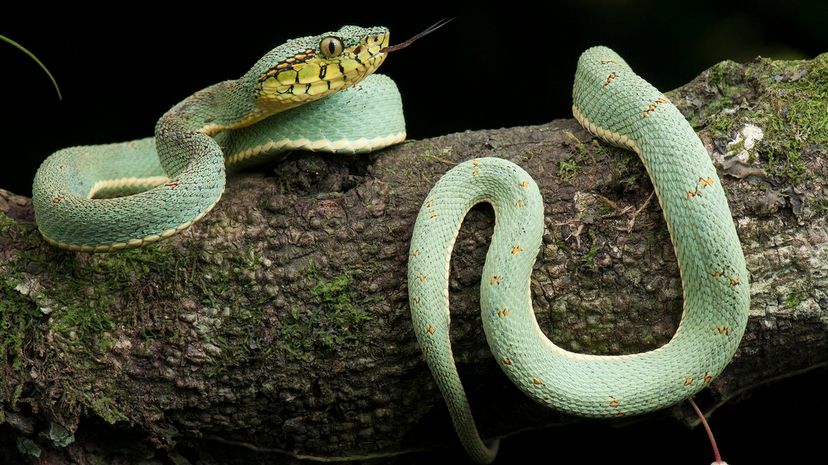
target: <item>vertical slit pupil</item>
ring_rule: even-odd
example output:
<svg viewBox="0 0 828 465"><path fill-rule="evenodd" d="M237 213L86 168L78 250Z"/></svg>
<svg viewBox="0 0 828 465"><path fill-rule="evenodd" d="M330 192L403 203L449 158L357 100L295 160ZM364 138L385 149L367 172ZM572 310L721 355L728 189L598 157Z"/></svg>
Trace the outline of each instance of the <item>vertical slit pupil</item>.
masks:
<svg viewBox="0 0 828 465"><path fill-rule="evenodd" d="M336 44L334 40L329 40L328 45L328 47L329 53L333 55L336 51Z"/></svg>

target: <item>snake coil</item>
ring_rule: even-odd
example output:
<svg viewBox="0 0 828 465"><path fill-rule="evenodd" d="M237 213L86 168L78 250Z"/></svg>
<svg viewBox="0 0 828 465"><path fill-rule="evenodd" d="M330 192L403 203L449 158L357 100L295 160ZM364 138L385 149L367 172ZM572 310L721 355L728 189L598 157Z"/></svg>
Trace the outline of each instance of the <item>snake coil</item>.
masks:
<svg viewBox="0 0 828 465"><path fill-rule="evenodd" d="M191 95L163 115L156 125L155 137L115 144L75 147L60 150L44 160L33 182L33 201L38 227L46 241L65 249L89 252L106 252L140 246L177 234L203 217L216 204L224 191L226 170L294 149L354 153L371 151L402 141L406 134L399 93L391 78L372 74L383 62L389 52L402 46L388 46L389 32L383 27L365 28L346 26L337 31L291 40L267 53L240 79L218 83Z"/></svg>
<svg viewBox="0 0 828 465"><path fill-rule="evenodd" d="M678 403L704 388L725 368L738 346L745 329L749 304L748 275L741 247L720 180L704 146L680 112L659 91L635 74L620 56L604 46L585 50L578 62L573 93L573 115L589 131L608 143L636 151L647 169L664 214L680 268L684 297L683 317L674 336L666 345L645 353L611 356L586 355L569 352L553 344L541 331L534 316L529 285L532 268L541 245L544 222L542 197L530 175L509 161L496 158L480 158L463 163L448 171L431 190L418 215L411 242L408 273L409 301L415 333L433 375L445 399L459 437L469 455L479 463L491 463L497 452L497 442L487 445L480 439L454 362L449 337L449 309L448 282L450 257L462 220L472 206L483 201L492 204L497 219L482 274L480 289L481 314L486 337L496 361L511 381L535 401L570 414L592 417L616 417L653 411Z"/></svg>

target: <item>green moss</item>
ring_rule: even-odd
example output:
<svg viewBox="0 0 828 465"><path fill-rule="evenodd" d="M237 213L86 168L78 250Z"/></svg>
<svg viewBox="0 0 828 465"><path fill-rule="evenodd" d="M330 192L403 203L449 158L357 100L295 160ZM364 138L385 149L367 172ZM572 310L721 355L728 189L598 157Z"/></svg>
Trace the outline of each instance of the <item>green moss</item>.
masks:
<svg viewBox="0 0 828 465"><path fill-rule="evenodd" d="M181 280L188 278L181 270L182 255L167 244L109 254L88 255L61 251L44 245L33 225L7 222L0 214L3 234L0 239L16 242L13 248L19 252L5 266L11 270L23 270L0 278L0 343L12 367L21 370L21 376L28 376L27 351L34 350L47 352L37 357L43 371L72 371L74 383L97 386L96 390L105 389L109 396L117 395L117 377L109 378L100 374L100 361L114 345L113 330L126 327L161 333L155 324L179 327L171 317L154 319L148 314L144 299L148 294L175 293ZM109 422L128 419L118 405L117 397L94 397L65 385L62 402L67 404L65 413L93 411ZM0 384L8 394L10 388L3 383L17 383L13 377L5 378ZM37 339L46 335L51 339L47 345ZM71 357L55 356L69 352ZM27 241L35 244L29 248Z"/></svg>
<svg viewBox="0 0 828 465"><path fill-rule="evenodd" d="M562 180L568 182L573 180L582 170L582 165L589 160L593 164L596 162L593 156L584 143L569 131L564 131L565 136L571 141L571 145L575 150L575 156L571 158L559 162L557 176Z"/></svg>
<svg viewBox="0 0 828 465"><path fill-rule="evenodd" d="M369 302L364 294L354 286L355 276L363 274L358 270L352 270L329 279L320 276L312 263L306 271L307 278L315 283L310 289L309 305L304 309L292 308L282 320L281 334L279 339L280 349L284 351L289 358L307 360L313 353L317 354L345 349L353 349L360 344L360 334L364 323L371 318L363 308Z"/></svg>
<svg viewBox="0 0 828 465"><path fill-rule="evenodd" d="M588 157L588 151L582 141L575 136L572 132L568 131L564 131L564 133L568 139L572 142L576 150L576 158L583 160Z"/></svg>
<svg viewBox="0 0 828 465"><path fill-rule="evenodd" d="M804 293L800 292L792 292L786 296L785 300L783 304L783 308L790 309L797 307L805 298Z"/></svg>
<svg viewBox="0 0 828 465"><path fill-rule="evenodd" d="M592 147L593 152L597 154L601 160L602 159L607 155L607 154L606 150L605 150L603 145L600 144L596 138L593 138L590 143Z"/></svg>
<svg viewBox="0 0 828 465"><path fill-rule="evenodd" d="M562 180L566 181L570 181L580 172L580 168L577 164L573 158L568 160L564 160L559 162L558 177Z"/></svg>
<svg viewBox="0 0 828 465"><path fill-rule="evenodd" d="M637 155L626 151L619 154L614 163L613 166L615 177L619 179L622 184L628 187L632 187L638 184L640 171L640 167Z"/></svg>
<svg viewBox="0 0 828 465"><path fill-rule="evenodd" d="M42 267L58 268L54 271L54 276L71 276L71 279L59 280L50 283L42 292L42 299L54 309L50 315L50 325L53 330L79 342L78 346L94 351L105 351L110 345L102 334L115 326L117 322L133 323L142 317L145 286L151 282L157 290L158 282L173 286L177 283L180 256L171 246L160 245L135 249L110 254L101 254L88 257L51 251L41 256L30 256L30 260Z"/></svg>
<svg viewBox="0 0 828 465"><path fill-rule="evenodd" d="M369 318L365 310L356 305L357 293L352 284L352 276L347 274L337 276L330 280L320 279L311 290L312 302L312 312L315 317L312 323L316 330L317 341L324 347L329 349L340 345L352 343L358 340L358 327Z"/></svg>
<svg viewBox="0 0 828 465"><path fill-rule="evenodd" d="M347 313L353 310L351 279L348 275L340 275L329 281L321 280L310 290L312 297L318 298L320 304L336 313Z"/></svg>
<svg viewBox="0 0 828 465"><path fill-rule="evenodd" d="M20 246L14 248L14 250L23 251L36 248L43 242L35 224L31 223L19 223L7 217L4 213L0 212L0 241L19 242Z"/></svg>
<svg viewBox="0 0 828 465"><path fill-rule="evenodd" d="M709 87L714 86L720 94L694 111L687 111L693 121L706 127L712 137L718 139L730 139L733 130L750 123L763 129L764 138L752 151L750 161L758 161L765 164L766 173L790 184L802 183L810 174L806 162L807 154L828 145L828 54L823 54L810 61L796 60L791 61L762 59L741 66L728 61L716 65L705 73ZM744 103L746 99L753 102L749 107ZM737 151L737 147L731 147L731 152ZM690 85L689 92L695 92Z"/></svg>
<svg viewBox="0 0 828 465"><path fill-rule="evenodd" d="M103 396L94 396L85 394L83 397L86 401L86 403L94 412L108 423L113 424L119 421L128 421L129 417L117 407L117 402L109 397Z"/></svg>
<svg viewBox="0 0 828 465"><path fill-rule="evenodd" d="M15 223L4 214L0 212L0 235L5 236L9 233L9 229L13 227Z"/></svg>
<svg viewBox="0 0 828 465"><path fill-rule="evenodd" d="M780 61L762 60L759 65L763 68L761 84L765 98L745 118L757 121L766 133L761 152L766 156L768 173L779 177L786 178L792 183L800 183L806 176L808 171L802 155L815 147L828 145L828 54L823 54L811 61Z"/></svg>
<svg viewBox="0 0 828 465"><path fill-rule="evenodd" d="M734 127L734 122L731 116L722 113L718 113L710 116L708 119L707 129L711 132L711 136L718 139L729 139L733 133Z"/></svg>
<svg viewBox="0 0 828 465"><path fill-rule="evenodd" d="M11 363L12 368L16 370L22 368L24 359L24 348L36 332L35 327L41 315L36 306L31 300L24 296L16 288L19 284L19 278L8 276L0 279L0 352L7 354L5 359ZM4 376L3 382L7 381Z"/></svg>
<svg viewBox="0 0 828 465"><path fill-rule="evenodd" d="M595 259L600 250L601 250L602 246L598 244L597 236L590 229L589 235L592 242L589 249L580 259L582 264L594 270L596 269Z"/></svg>
<svg viewBox="0 0 828 465"><path fill-rule="evenodd" d="M706 82L703 93L708 93L712 87L718 96L699 105L691 111L685 111L685 115L693 128L708 127L718 136L724 138L729 138L730 132L725 132L728 126L733 129L733 122L724 111L730 111L740 106L744 97L748 92L749 86L745 79L743 66L733 61L725 61L715 65L703 73L702 77ZM668 95L674 103L681 104L686 100L682 96ZM692 84L678 92L683 92L688 88L693 89ZM691 95L690 100L694 100L695 96ZM667 94L675 94L675 91Z"/></svg>

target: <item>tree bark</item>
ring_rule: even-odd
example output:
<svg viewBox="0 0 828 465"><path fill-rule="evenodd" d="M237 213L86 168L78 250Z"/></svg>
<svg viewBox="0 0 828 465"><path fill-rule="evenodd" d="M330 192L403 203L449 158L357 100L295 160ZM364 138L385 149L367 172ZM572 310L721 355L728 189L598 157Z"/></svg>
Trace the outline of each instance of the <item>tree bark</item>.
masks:
<svg viewBox="0 0 828 465"><path fill-rule="evenodd" d="M571 351L602 354L635 353L655 348L670 340L681 314L682 292L672 246L648 177L635 155L598 142L570 118L539 126L470 132L408 142L365 157L296 153L268 168L231 175L222 201L204 220L175 238L140 249L99 255L61 251L46 245L38 235L29 199L0 190L0 342L7 355L0 363L0 458L46 464L155 463L153 448L163 448L172 463L187 463L186 448L213 448L216 463L274 463L394 457L455 442L443 401L420 354L410 323L406 287L408 243L416 214L432 185L454 164L476 157L496 156L517 162L535 178L545 199L546 229L531 285L534 307L540 326L555 343ZM725 186L751 274L752 305L746 334L731 364L699 398L708 411L749 389L828 364L828 156L828 53L809 61L783 62L758 59L748 64L722 62L668 95L700 133ZM491 208L472 209L464 224L451 262L452 346L484 437L573 420L529 401L512 386L491 357L478 316L480 272L494 222ZM689 408L675 407L673 413L690 424L695 421Z"/></svg>

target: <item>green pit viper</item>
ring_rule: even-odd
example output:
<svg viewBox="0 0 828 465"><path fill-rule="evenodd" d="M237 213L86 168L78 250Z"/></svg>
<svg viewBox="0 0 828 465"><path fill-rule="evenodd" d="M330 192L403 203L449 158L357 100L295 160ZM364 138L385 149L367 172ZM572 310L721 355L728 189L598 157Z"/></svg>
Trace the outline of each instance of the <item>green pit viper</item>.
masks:
<svg viewBox="0 0 828 465"><path fill-rule="evenodd" d="M584 355L565 351L543 335L534 316L529 283L544 227L543 200L531 176L512 162L496 158L476 158L449 170L431 190L418 215L411 240L408 271L409 301L415 333L467 452L479 463L494 460L498 443L485 444L479 436L453 358L449 337L448 277L451 252L465 214L477 203L488 202L495 208L496 224L481 278L481 311L485 333L498 364L517 386L535 401L570 414L593 417L616 417L643 413L676 404L704 388L723 370L737 348L746 325L749 302L748 273L724 191L705 148L687 122L666 97L633 72L620 56L602 46L584 51L578 63L573 94L573 114L584 127L604 141L637 152L650 175L676 251L684 292L684 309L678 329L669 343L647 353L613 356ZM371 74L397 46L388 46L388 29L346 26L335 32L292 40L268 53L242 78L213 85L188 97L165 114L156 125L155 137L125 143L64 149L50 156L38 170L32 190L38 228L49 243L72 251L101 252L141 246L177 233L204 216L221 198L227 169L295 148L355 153L378 149L405 139L405 129L399 94L391 79Z"/></svg>
<svg viewBox="0 0 828 465"><path fill-rule="evenodd" d="M404 140L406 133L399 92L390 78L372 74L390 53L438 27L440 23L409 41L389 47L389 32L385 27L363 28L348 25L335 32L291 40L267 53L242 78L219 83L192 94L163 115L156 124L155 137L116 144L74 147L61 150L47 158L36 173L33 185L33 202L39 231L48 242L65 249L89 252L105 252L136 247L176 234L202 218L217 203L225 188L225 170L254 163L280 152L298 149L346 153L369 152Z"/></svg>

